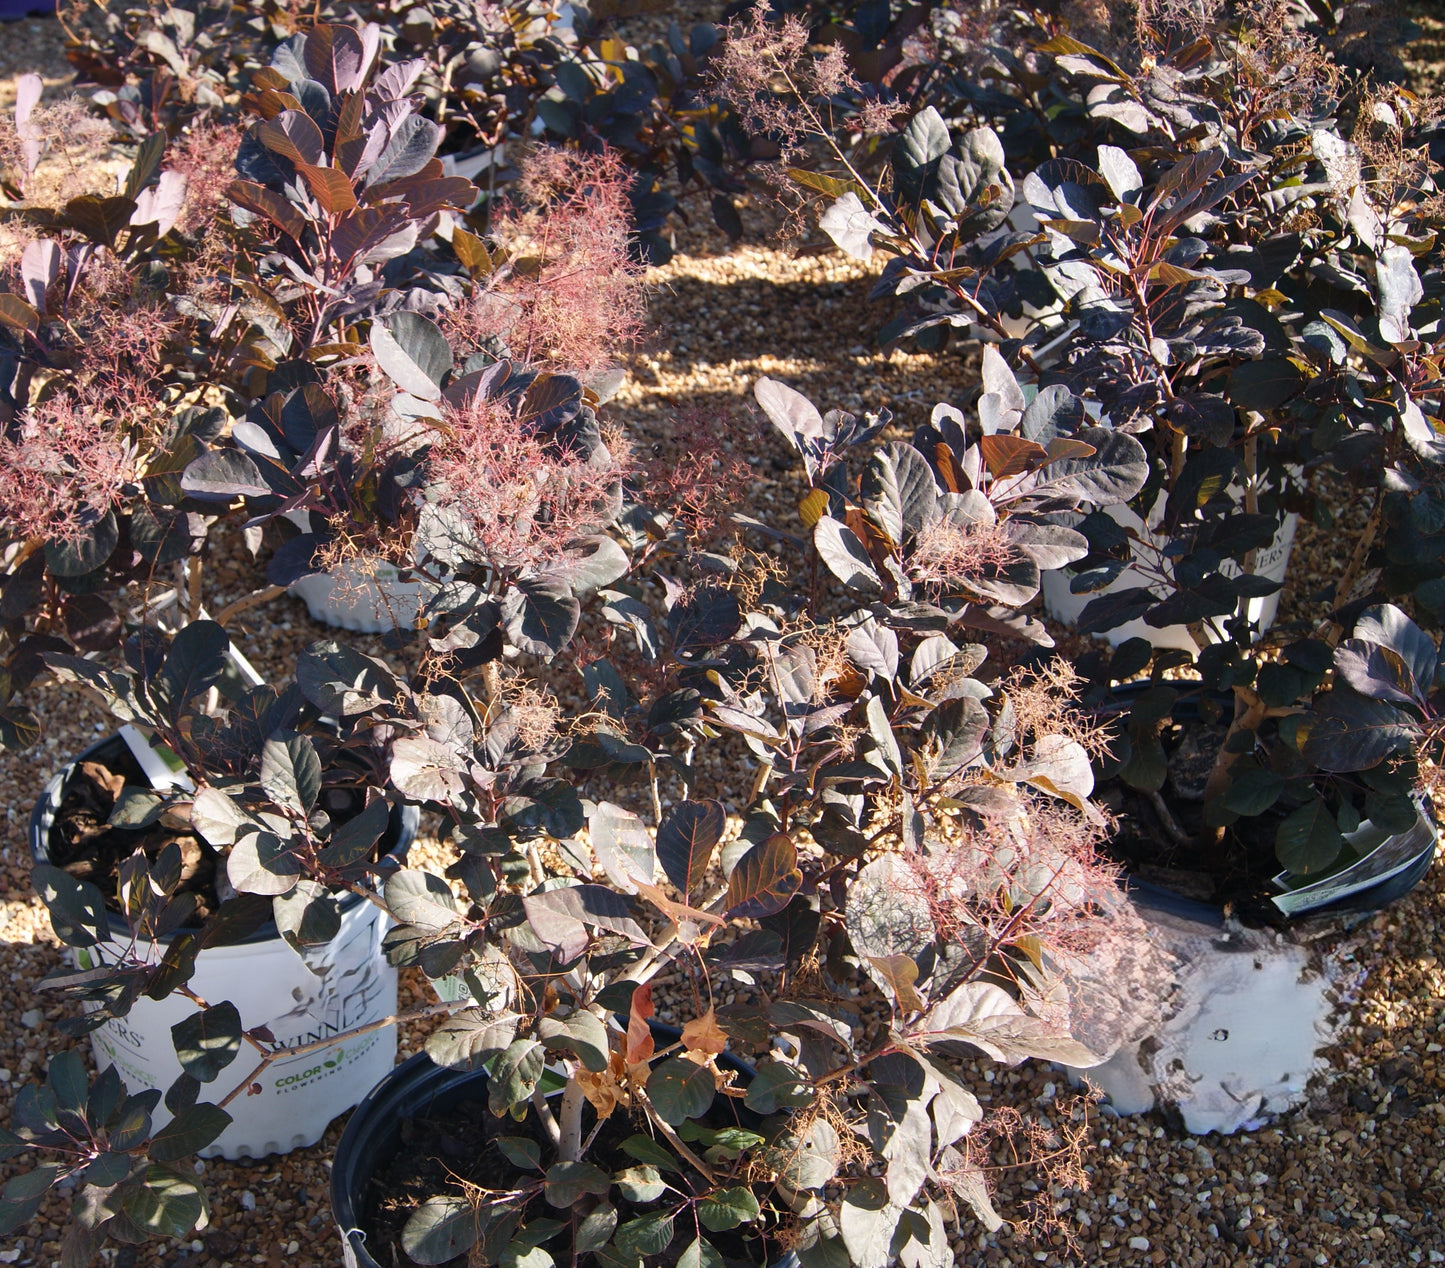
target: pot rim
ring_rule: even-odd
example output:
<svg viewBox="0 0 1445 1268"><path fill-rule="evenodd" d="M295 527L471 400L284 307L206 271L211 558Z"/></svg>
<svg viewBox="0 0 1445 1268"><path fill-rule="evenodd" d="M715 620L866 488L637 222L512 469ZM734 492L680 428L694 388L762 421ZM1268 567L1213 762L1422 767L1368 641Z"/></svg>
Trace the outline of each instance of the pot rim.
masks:
<svg viewBox="0 0 1445 1268"><path fill-rule="evenodd" d="M118 732L113 732L88 746L54 773L46 783L30 815L27 834L32 860L36 863L50 863L48 837L55 815L63 801L71 778L82 762L115 751L115 746L125 747L125 742ZM417 834L420 818L416 807L393 802L385 836L395 835L395 843L385 851L387 855L403 861ZM207 950L252 945L281 939L274 917L268 917L260 926L243 938L202 949L202 954ZM339 899L338 907L343 914L353 910L365 900L359 894L347 893ZM196 928L183 926L154 940L153 945L166 946L180 934L194 932ZM115 916L124 922L123 913L112 911L107 904L107 917Z"/></svg>

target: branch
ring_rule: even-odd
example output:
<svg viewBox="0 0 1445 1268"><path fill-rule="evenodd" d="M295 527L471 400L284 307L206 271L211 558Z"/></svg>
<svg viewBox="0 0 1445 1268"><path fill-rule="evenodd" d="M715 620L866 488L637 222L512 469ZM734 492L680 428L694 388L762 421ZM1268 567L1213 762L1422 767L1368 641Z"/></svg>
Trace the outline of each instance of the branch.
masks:
<svg viewBox="0 0 1445 1268"><path fill-rule="evenodd" d="M230 617L242 611L269 601L286 593L286 586L271 585L241 598L223 607L216 615L214 619L223 626Z"/></svg>

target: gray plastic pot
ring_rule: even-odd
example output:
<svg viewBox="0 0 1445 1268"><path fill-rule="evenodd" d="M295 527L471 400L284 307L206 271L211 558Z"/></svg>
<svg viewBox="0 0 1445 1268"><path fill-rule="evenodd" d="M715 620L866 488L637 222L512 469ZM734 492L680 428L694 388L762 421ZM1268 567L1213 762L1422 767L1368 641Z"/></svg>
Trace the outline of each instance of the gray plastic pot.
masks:
<svg viewBox="0 0 1445 1268"><path fill-rule="evenodd" d="M383 912L357 895L341 898L341 930L332 942L299 955L281 937L270 919L233 944L205 948L198 954L190 988L209 1001L235 1003L247 1028L265 1026L287 1046L308 1045L396 1013L398 975L382 954L381 941L387 926ZM239 1096L228 1108L234 1120L201 1156L229 1158L261 1157L315 1144L333 1119L352 1107L394 1063L397 1043L394 1025L272 1064L260 1078L260 1094ZM174 995L162 1000L138 999L124 1019L107 1021L90 1035L98 1068L116 1065L130 1091L168 1087L181 1072L170 1032L173 1025L196 1011L192 1002ZM80 762L96 760L138 782L143 779L124 740L116 734L91 746L50 780L30 819L30 847L36 862L49 862L49 834ZM415 836L419 817L415 808L396 806L388 830L388 854L403 859ZM225 1069L207 1091L218 1100L251 1073L256 1062L243 1053ZM76 966L87 969L118 956L120 943L69 951ZM153 944L137 939L134 950L159 960L172 934ZM156 1127L166 1122L166 1110L157 1107ZM112 913L114 925L124 929L124 919Z"/></svg>
<svg viewBox="0 0 1445 1268"><path fill-rule="evenodd" d="M360 1225L371 1180L381 1163L399 1151L403 1120L445 1110L463 1101L486 1097L486 1070L458 1071L434 1064L424 1052L400 1064L367 1095L353 1113L338 1144L331 1171L330 1192L333 1216L342 1240L343 1268L383 1268L366 1249L366 1232ZM753 1068L726 1054L718 1060L746 1080L754 1076ZM679 1038L680 1030L653 1022L652 1029L658 1039L670 1043ZM768 1268L799 1268L797 1256L789 1251Z"/></svg>

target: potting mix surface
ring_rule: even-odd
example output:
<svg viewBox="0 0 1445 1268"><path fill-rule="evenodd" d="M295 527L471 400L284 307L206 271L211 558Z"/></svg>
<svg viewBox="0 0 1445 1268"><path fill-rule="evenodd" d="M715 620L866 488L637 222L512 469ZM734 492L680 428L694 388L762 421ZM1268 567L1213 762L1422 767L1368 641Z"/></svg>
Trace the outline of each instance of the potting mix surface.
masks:
<svg viewBox="0 0 1445 1268"><path fill-rule="evenodd" d="M1088 1111L1087 1187L1058 1192L1068 1231L1040 1240L1008 1225L991 1235L966 1218L954 1249L960 1265L1138 1265L1385 1268L1445 1261L1445 870L1438 864L1408 897L1344 935L1331 933L1331 953L1347 970L1334 994L1346 1020L1302 1106L1258 1130L1196 1139L1156 1112L1122 1120L1102 1106ZM642 445L671 446L670 418L691 413L723 433L753 469L752 500L759 516L783 522L802 494L794 458L749 408L751 381L764 374L783 380L826 408L893 410L901 434L911 433L938 401L959 400L977 381L977 363L957 354L879 353L870 336L882 318L865 304L867 269L836 254L799 257L772 242L769 214L744 205L745 240L735 249L700 215L678 233L678 256L651 274L652 327L666 334L640 350L613 411ZM0 874L0 1122L7 1122L19 1088L43 1075L48 1053L76 1045L55 1028L67 1011L36 987L63 959L45 910L30 888L26 822L49 776L115 725L80 689L52 684L32 694L44 738L28 752L0 752L7 826ZM192 1240L107 1251L109 1268L329 1267L342 1261L328 1198L329 1161L345 1122L339 1119L315 1147L254 1162L198 1164L212 1199L211 1224ZM326 634L298 601L284 597L240 615L230 629L262 674L282 674L297 649ZM1362 515L1341 498L1330 533L1302 523L1279 621L1298 619L1301 600L1338 574ZM1065 1105L1063 1076L1039 1062L1012 1069L981 1059L969 1064L983 1106L1011 1106L1046 1123ZM58 23L32 18L0 29L0 109L13 102L13 75L39 68L51 92L67 75ZM0 1249L0 1264L49 1267L58 1262L65 1200L53 1194L39 1219ZM260 585L256 564L240 548L207 568L205 601L215 611ZM1005 1220L1019 1220L1041 1176L1000 1153L996 1205ZM1412 6L1428 33L1414 52L1417 76L1437 75L1445 29L1426 0ZM423 979L414 969L402 974L402 1007L431 1000ZM860 987L858 1001L872 1028L886 1026L887 1008L877 994ZM683 22L718 17L722 4L672 5ZM658 978L658 1019L671 1021L675 984ZM427 1028L405 1028L399 1059L420 1050ZM1056 629L1061 654L1076 655L1087 642ZM446 850L425 834L413 851L440 860ZM369 654L388 657L379 637L351 636ZM0 1165L0 1182L31 1164L24 1158ZM751 783L751 767L740 767L735 782ZM666 13L634 22L666 25Z"/></svg>

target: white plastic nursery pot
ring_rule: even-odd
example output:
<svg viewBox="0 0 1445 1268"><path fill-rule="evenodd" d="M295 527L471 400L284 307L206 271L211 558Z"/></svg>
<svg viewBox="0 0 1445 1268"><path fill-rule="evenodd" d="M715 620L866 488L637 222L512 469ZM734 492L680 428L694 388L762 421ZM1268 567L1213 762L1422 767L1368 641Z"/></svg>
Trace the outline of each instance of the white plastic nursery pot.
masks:
<svg viewBox="0 0 1445 1268"><path fill-rule="evenodd" d="M414 627L423 598L424 583L403 581L396 565L371 560L366 564L347 563L329 572L316 573L300 578L289 586L288 593L303 600L313 619L333 627L355 632L384 633Z"/></svg>
<svg viewBox="0 0 1445 1268"><path fill-rule="evenodd" d="M199 953L189 987L208 1002L233 1001L246 1029L264 1026L286 1047L311 1044L396 1014L398 975L382 954L381 941L387 926L383 911L356 895L341 899L341 929L333 942L298 956L269 922L237 944L206 948ZM283 1153L316 1143L332 1120L352 1107L393 1067L397 1048L396 1026L389 1026L272 1064L259 1078L260 1094L241 1094L227 1106L234 1122L200 1155L233 1159ZM130 1091L168 1087L182 1073L170 1032L173 1025L196 1012L192 1002L174 995L160 1001L139 998L124 1019L108 1021L90 1035L98 1068L115 1065ZM48 861L50 831L75 769L85 760L123 763L128 751L122 738L115 735L89 748L50 780L30 820L30 845L37 862ZM203 1092L204 1099L218 1101L254 1071L258 1055L246 1044L236 1057ZM404 855L415 835L419 816L413 808L394 808L386 839L392 855ZM74 963L83 969L117 955L121 948L114 942L69 952ZM157 961L165 953L163 945L137 941L136 953ZM157 1127L169 1119L163 1104L155 1110ZM112 924L124 928L123 918L111 912Z"/></svg>
<svg viewBox="0 0 1445 1268"><path fill-rule="evenodd" d="M1074 572L1066 568L1043 573L1042 591L1045 608L1052 617L1073 626L1089 602L1106 595L1148 584L1150 579L1130 565L1106 587L1086 594L1073 594L1069 586ZM1118 504L1102 508L1117 523L1138 533L1144 541L1133 543L1134 557L1152 564L1158 559L1160 549L1168 544L1168 535L1156 533L1164 514L1165 498L1162 493L1151 511L1148 525L1126 505ZM1198 648L1187 627L1180 625L1154 628L1137 618L1103 633L1109 644L1115 647L1133 637L1142 637L1157 648L1177 648L1194 653ZM1256 553L1255 575L1273 581L1284 582L1299 520L1297 513L1287 513L1269 547ZM1273 625L1278 612L1280 591L1268 596L1247 600L1246 611L1256 638ZM1218 571L1227 576L1239 575L1239 566L1234 560L1225 560Z"/></svg>
<svg viewBox="0 0 1445 1268"><path fill-rule="evenodd" d="M1275 931L1243 928L1210 907L1146 888L1135 896L1136 907L1150 927L1151 940L1173 966L1173 988L1164 1017L1143 1041L1126 1044L1102 1065L1070 1074L1101 1088L1117 1114L1132 1115L1163 1108L1176 1112L1186 1131L1197 1135L1255 1130L1276 1115L1303 1102L1310 1077L1326 1064L1317 1054L1335 1035L1335 974L1326 956Z"/></svg>

